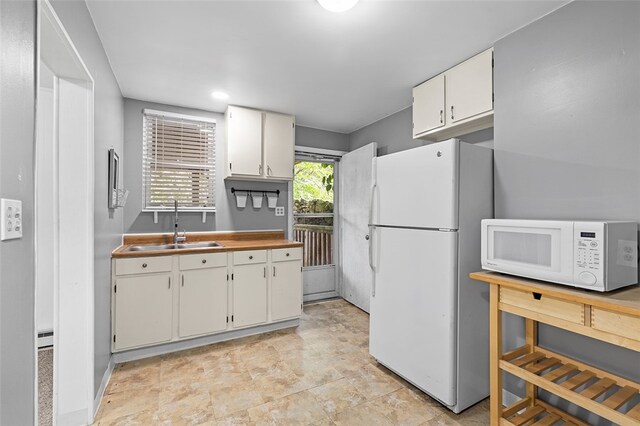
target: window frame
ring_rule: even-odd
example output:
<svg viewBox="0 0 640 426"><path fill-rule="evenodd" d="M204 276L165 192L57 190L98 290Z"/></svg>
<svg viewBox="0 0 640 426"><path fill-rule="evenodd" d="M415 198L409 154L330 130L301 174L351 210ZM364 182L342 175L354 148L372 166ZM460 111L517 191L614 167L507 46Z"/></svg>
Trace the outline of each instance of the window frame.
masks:
<svg viewBox="0 0 640 426"><path fill-rule="evenodd" d="M169 206L163 207L159 206L155 207L148 207L147 203L145 173L145 162L144 149L146 141L146 122L147 116L160 116L172 119L180 119L213 124L214 128L213 145L214 145L213 164L213 178L214 192L213 207L208 207L178 206L178 211L183 212L206 213L216 213L217 183L217 140L216 136L217 126L217 120L213 118L150 109L145 108L142 112L142 157L141 161L142 175L142 180L141 184L142 194L141 201L142 207L141 212L161 212L174 211L174 206Z"/></svg>

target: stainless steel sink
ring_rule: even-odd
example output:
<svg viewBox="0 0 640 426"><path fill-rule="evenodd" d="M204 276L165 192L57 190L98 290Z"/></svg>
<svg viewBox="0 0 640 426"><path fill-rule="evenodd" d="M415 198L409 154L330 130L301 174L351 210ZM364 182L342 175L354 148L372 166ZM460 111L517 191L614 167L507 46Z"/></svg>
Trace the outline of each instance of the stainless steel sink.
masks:
<svg viewBox="0 0 640 426"><path fill-rule="evenodd" d="M217 242L195 242L191 243L183 243L177 244L177 248L181 249L182 248L205 248L222 247L220 246L222 245Z"/></svg>
<svg viewBox="0 0 640 426"><path fill-rule="evenodd" d="M195 242L191 243L170 244L150 245L144 245L130 246L126 251L146 251L169 250L181 249L198 248L206 248L221 247L221 244L214 242Z"/></svg>

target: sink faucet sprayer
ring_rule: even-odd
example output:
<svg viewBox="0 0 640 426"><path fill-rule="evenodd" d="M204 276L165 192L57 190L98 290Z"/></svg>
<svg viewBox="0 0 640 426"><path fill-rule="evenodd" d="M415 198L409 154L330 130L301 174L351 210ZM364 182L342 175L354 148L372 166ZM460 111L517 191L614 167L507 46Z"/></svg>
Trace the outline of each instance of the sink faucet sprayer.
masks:
<svg viewBox="0 0 640 426"><path fill-rule="evenodd" d="M174 226L174 230L173 243L176 244L187 241L186 240L186 231L184 231L184 235L183 236L179 236L178 229L178 203L177 199L174 199L174 207L175 213Z"/></svg>

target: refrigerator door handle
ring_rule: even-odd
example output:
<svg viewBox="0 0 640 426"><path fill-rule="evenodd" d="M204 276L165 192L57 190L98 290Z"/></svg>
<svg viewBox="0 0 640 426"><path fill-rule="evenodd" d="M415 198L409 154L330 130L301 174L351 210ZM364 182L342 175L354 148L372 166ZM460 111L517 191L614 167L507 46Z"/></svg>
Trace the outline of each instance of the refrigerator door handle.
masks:
<svg viewBox="0 0 640 426"><path fill-rule="evenodd" d="M377 185L378 184L374 183L371 188L370 201L369 212L368 223L370 227L373 223L373 211L375 188L376 190Z"/></svg>
<svg viewBox="0 0 640 426"><path fill-rule="evenodd" d="M370 230L369 233L370 234L369 243L369 265L371 269L372 273L372 284L371 297L375 297L376 288L375 277L375 267L373 259L373 246L375 231L375 226L369 225Z"/></svg>

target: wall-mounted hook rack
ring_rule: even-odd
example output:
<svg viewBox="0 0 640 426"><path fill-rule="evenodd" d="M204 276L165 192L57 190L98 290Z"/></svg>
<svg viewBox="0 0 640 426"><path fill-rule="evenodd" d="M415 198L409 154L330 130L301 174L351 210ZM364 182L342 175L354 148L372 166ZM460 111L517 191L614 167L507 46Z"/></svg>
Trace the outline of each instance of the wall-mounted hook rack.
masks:
<svg viewBox="0 0 640 426"><path fill-rule="evenodd" d="M280 190L266 190L244 189L237 189L232 186L231 191L236 197L236 206L239 208L243 208L246 206L247 198L251 198L254 209L260 209L262 206L262 200L266 197L268 202L267 204L269 208L275 208L277 204L277 200L280 194ZM274 196L270 194L276 194Z"/></svg>
<svg viewBox="0 0 640 426"><path fill-rule="evenodd" d="M246 192L249 196L253 193L263 193L263 195L265 195L269 193L271 193L275 194L279 196L280 192L280 190L262 190L242 189L237 189L233 187L232 186L231 191L234 195L236 191L237 192Z"/></svg>

